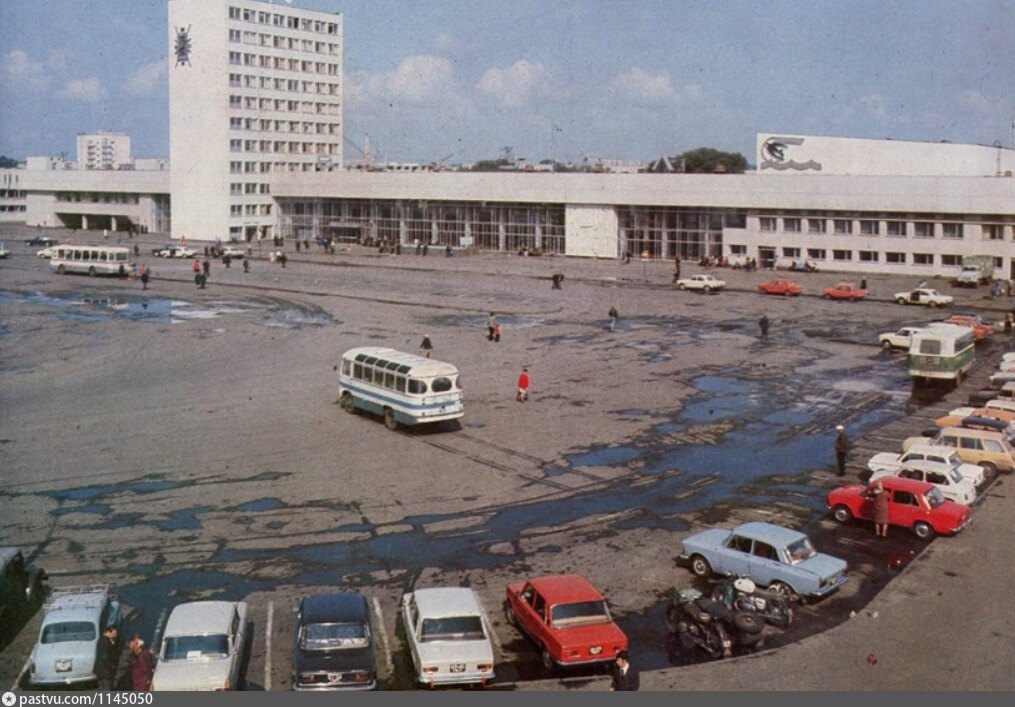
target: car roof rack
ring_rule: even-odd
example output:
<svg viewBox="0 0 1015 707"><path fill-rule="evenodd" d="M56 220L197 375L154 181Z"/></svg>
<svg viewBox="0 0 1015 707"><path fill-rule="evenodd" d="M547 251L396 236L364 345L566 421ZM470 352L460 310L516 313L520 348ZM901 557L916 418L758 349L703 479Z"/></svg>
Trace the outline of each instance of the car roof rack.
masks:
<svg viewBox="0 0 1015 707"><path fill-rule="evenodd" d="M110 584L96 584L65 587L58 587L51 590L43 606L44 610L52 608L55 602L60 601L60 608L92 607L96 605L96 594L105 597L109 592Z"/></svg>

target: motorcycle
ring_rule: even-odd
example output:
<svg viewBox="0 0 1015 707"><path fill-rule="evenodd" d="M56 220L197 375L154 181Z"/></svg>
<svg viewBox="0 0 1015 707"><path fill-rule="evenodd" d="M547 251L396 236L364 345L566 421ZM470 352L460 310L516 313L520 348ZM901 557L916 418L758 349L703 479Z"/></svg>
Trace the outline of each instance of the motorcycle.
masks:
<svg viewBox="0 0 1015 707"><path fill-rule="evenodd" d="M682 647L687 651L697 648L713 659L727 658L738 652L752 652L761 649L764 641L764 621L753 613L730 610L722 602L706 597L697 589L687 588L678 591L665 611L664 622L668 631L677 636Z"/></svg>
<svg viewBox="0 0 1015 707"><path fill-rule="evenodd" d="M787 628L794 620L794 612L786 596L776 591L760 589L750 578L740 577L733 581L724 578L719 580L712 591L711 598L722 603L729 609L736 611L751 612L759 616L767 623L780 628Z"/></svg>

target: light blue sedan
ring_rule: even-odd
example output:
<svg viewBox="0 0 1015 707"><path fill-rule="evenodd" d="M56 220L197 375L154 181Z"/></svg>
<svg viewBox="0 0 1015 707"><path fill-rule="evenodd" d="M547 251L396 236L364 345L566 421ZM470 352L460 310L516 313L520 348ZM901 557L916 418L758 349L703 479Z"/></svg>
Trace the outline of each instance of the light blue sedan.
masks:
<svg viewBox="0 0 1015 707"><path fill-rule="evenodd" d="M748 522L731 529L711 529L690 536L683 541L683 551L677 561L687 564L695 575L706 578L713 574L751 578L756 584L780 591L792 598L822 597L832 593L848 581L845 575L847 564L845 560L817 552L806 535L795 530L764 522Z"/></svg>

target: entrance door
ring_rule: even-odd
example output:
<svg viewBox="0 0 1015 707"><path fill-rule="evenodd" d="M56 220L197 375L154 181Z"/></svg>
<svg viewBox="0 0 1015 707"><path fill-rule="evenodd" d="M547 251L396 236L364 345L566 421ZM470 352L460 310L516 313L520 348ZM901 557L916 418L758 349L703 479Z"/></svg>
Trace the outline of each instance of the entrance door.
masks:
<svg viewBox="0 0 1015 707"><path fill-rule="evenodd" d="M774 268L776 257L776 248L769 246L759 246L758 253L759 251L759 265L763 268Z"/></svg>

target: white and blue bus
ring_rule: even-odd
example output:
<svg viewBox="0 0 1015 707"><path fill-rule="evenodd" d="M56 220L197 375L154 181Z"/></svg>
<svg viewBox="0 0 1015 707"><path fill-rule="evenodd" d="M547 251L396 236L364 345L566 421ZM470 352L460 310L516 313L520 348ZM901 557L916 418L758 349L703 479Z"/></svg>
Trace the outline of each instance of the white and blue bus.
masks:
<svg viewBox="0 0 1015 707"><path fill-rule="evenodd" d="M75 273L84 273L92 276L101 275L126 276L130 267L129 258L129 249L124 247L59 245L53 247L50 263L51 270L60 274Z"/></svg>
<svg viewBox="0 0 1015 707"><path fill-rule="evenodd" d="M340 400L343 408L350 413L360 409L382 416L387 427L394 430L401 424L408 426L457 419L463 416L462 391L458 369L451 364L388 348L374 347L353 348L343 354L339 380Z"/></svg>

